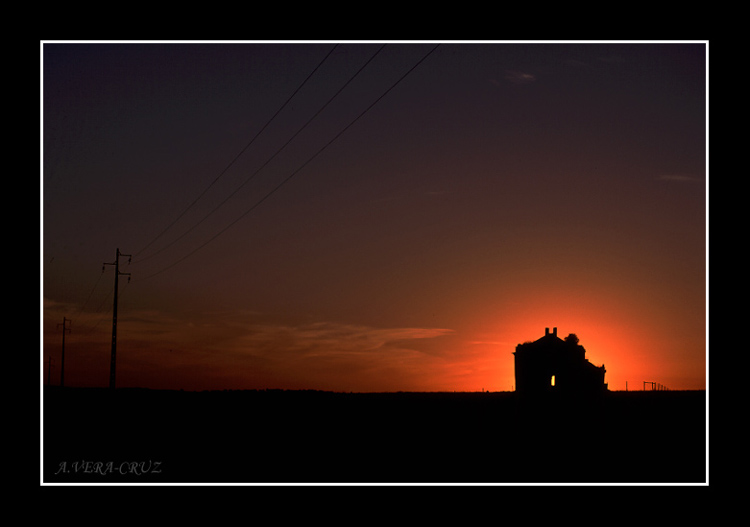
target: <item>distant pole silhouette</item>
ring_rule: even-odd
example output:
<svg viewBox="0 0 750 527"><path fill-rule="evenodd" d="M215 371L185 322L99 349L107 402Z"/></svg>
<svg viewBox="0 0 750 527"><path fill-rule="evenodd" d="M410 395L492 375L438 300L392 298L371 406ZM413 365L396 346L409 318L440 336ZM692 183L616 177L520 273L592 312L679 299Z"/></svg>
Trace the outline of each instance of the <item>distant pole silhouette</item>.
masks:
<svg viewBox="0 0 750 527"><path fill-rule="evenodd" d="M63 329L62 336L62 348L61 367L61 371L60 386L64 388L64 377L65 355L65 336L66 332L70 332L70 328L66 326L66 323L72 322L64 317L63 323L56 326L59 327L62 325Z"/></svg>
<svg viewBox="0 0 750 527"><path fill-rule="evenodd" d="M118 279L120 274L129 276L128 280L130 280L130 273L120 273L119 268L119 256L129 256L128 264L133 256L122 254L118 247L116 254L116 260L112 263L104 263L103 266L110 265L115 265L114 293L113 316L112 333L111 354L110 377L110 388L114 390L116 382L116 345L117 323L118 289Z"/></svg>

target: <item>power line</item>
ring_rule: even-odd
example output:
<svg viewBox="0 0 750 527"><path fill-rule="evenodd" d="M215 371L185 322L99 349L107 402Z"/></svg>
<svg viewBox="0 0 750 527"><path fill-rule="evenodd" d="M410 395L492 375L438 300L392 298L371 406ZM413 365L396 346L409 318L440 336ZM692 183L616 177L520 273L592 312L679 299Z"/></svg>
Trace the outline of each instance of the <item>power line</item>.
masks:
<svg viewBox="0 0 750 527"><path fill-rule="evenodd" d="M100 281L104 273L104 269L102 269L102 271L97 279L88 296L81 307L78 311L76 317L80 315L83 311L90 300Z"/></svg>
<svg viewBox="0 0 750 527"><path fill-rule="evenodd" d="M438 48L439 43L427 53L363 111L306 161L250 208L224 228L202 244L173 263L146 277L143 279L148 279L160 274L177 265L211 243L254 210L277 191L316 158L342 135L353 125L368 112L392 90L399 84Z"/></svg>
<svg viewBox="0 0 750 527"><path fill-rule="evenodd" d="M81 329L79 324L78 334L84 336L93 334L94 330L104 321L106 317L112 313L113 305L110 301L113 294L113 290L110 290L101 301L97 308L94 312L98 317L93 325L89 327L85 327ZM121 299L126 295L131 281L129 279L123 287L118 292L119 298ZM102 312L102 309L107 302L109 302L109 306L106 310Z"/></svg>
<svg viewBox="0 0 750 527"><path fill-rule="evenodd" d="M320 62L295 90L274 114L263 126L250 141L230 162L219 174L177 217L143 248L133 255L137 256L147 249L179 221L208 191L229 169L255 141L269 125L289 103L328 58L338 46L336 43Z"/></svg>
<svg viewBox="0 0 750 527"><path fill-rule="evenodd" d="M283 145L237 188L211 211L186 231L169 243L157 251L139 260L134 263L139 263L155 256L167 249L176 243L205 221L235 195L256 176L275 158L331 103L375 58L384 49L385 43L345 82L333 96L317 110L315 114L306 121Z"/></svg>

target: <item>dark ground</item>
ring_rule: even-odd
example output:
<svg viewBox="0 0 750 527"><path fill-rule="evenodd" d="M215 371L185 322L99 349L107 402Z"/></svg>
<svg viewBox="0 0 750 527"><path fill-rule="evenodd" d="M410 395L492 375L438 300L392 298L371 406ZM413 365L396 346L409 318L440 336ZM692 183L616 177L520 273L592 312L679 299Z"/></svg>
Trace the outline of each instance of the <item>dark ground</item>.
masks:
<svg viewBox="0 0 750 527"><path fill-rule="evenodd" d="M42 478L47 483L382 483L706 483L706 394L702 391L649 392L609 392L597 400L524 400L511 393L408 393L354 394L308 391L240 391L198 392L44 387Z"/></svg>

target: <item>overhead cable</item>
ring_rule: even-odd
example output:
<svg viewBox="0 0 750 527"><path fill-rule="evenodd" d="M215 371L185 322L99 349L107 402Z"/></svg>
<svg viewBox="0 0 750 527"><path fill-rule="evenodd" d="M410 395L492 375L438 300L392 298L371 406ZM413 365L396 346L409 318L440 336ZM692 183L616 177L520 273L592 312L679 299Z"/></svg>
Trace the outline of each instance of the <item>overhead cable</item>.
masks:
<svg viewBox="0 0 750 527"><path fill-rule="evenodd" d="M340 137L353 125L368 112L392 90L399 84L425 60L439 47L439 43L427 53L372 103L322 147L306 161L301 165L256 203L224 228L202 244L171 264L148 276L142 279L148 279L158 275L172 268L204 248L249 214L287 183Z"/></svg>
<svg viewBox="0 0 750 527"><path fill-rule="evenodd" d="M317 110L315 114L306 121L282 146L237 188L212 210L190 228L175 239L157 251L139 260L138 263L153 257L165 250L180 240L206 220L234 196L271 162L277 156L317 117L372 61L382 50L386 46L384 44L346 81L332 97Z"/></svg>
<svg viewBox="0 0 750 527"><path fill-rule="evenodd" d="M137 256L147 249L177 223L235 163L242 155L255 141L269 125L289 103L328 58L338 46L337 43L325 56L320 62L305 79L295 90L274 114L263 126L250 141L230 162L208 186L166 227L154 238L133 256Z"/></svg>

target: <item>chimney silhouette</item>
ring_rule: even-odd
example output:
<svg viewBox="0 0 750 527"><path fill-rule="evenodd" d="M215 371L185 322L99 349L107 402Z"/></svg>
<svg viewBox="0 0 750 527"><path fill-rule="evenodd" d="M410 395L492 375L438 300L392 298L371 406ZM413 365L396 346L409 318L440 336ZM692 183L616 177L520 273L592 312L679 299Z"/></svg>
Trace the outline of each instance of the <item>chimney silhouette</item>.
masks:
<svg viewBox="0 0 750 527"><path fill-rule="evenodd" d="M548 327L546 328L545 329L545 336L549 336L550 334L554 336L557 336L557 327L553 327L553 330L551 334Z"/></svg>

